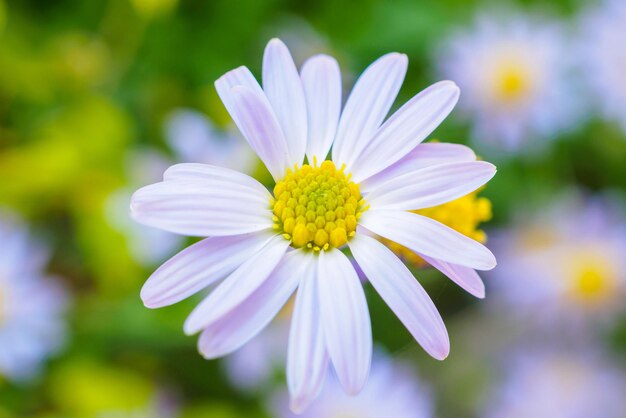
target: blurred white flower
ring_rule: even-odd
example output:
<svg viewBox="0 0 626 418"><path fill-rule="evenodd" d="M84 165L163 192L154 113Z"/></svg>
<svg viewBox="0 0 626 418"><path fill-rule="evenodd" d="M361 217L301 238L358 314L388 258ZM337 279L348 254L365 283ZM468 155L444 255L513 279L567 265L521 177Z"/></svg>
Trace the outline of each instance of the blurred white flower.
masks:
<svg viewBox="0 0 626 418"><path fill-rule="evenodd" d="M12 380L22 381L34 377L39 371L44 361L61 347L65 339L66 325L64 314L67 304L67 294L56 280L46 275L44 268L48 260L46 250L37 243L33 242L25 226L20 220L3 211L0 215L0 240L2 247L0 254L0 374Z"/></svg>
<svg viewBox="0 0 626 418"><path fill-rule="evenodd" d="M623 214L625 209L617 202L604 198L586 199L579 195L567 195L555 201L550 208L544 208L540 214L526 208L520 208L526 217L517 221L508 229L491 234L493 245L500 261L499 268L492 273L490 282L493 286L492 303L501 303L503 312L514 313L548 329L555 325L576 330L586 324L599 324L612 319L616 313L624 311L623 301L626 293L626 225Z"/></svg>
<svg viewBox="0 0 626 418"><path fill-rule="evenodd" d="M579 104L571 78L570 55L562 28L558 24L548 23L538 16L530 16L512 12L497 14L479 15L472 28L460 30L452 35L442 47L438 57L440 70L443 76L456 82L463 92L458 105L473 125L473 140L483 144L482 154L493 152L493 144L501 152L535 151L544 147L546 140L551 140L556 134L576 126L580 118Z"/></svg>
<svg viewBox="0 0 626 418"><path fill-rule="evenodd" d="M626 3L622 0L606 0L598 7L586 11L582 13L581 51L576 54L581 60L590 93L596 109L600 109L604 117L618 122L626 133Z"/></svg>
<svg viewBox="0 0 626 418"><path fill-rule="evenodd" d="M504 380L494 384L495 392L490 398L490 404L486 409L485 418L587 418L592 417L615 418L624 418L626 409L626 378L619 366L598 352L586 350L573 350L571 346L564 349L528 347L505 361Z"/></svg>
<svg viewBox="0 0 626 418"><path fill-rule="evenodd" d="M344 393L335 375L329 370L324 387L318 399L314 401L304 413L297 415L290 411L287 394L280 394L274 398L272 407L275 415L280 418L344 418L348 417L371 418L391 417L396 418L429 418L434 416L431 390L419 380L409 365L394 361L378 351L373 359L372 366L368 382L360 394L356 396L350 396Z"/></svg>

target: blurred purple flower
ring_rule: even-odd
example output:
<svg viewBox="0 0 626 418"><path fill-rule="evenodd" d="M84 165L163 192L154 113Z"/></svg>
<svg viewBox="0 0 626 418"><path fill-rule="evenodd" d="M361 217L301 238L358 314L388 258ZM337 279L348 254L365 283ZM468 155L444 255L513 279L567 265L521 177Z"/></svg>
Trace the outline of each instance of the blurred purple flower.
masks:
<svg viewBox="0 0 626 418"><path fill-rule="evenodd" d="M473 127L473 139L483 145L480 153L488 155L496 150L503 152L533 152L545 148L545 142L559 133L577 126L580 121L581 111L572 77L572 65L571 50L567 48L566 35L558 23L548 23L545 18L508 11L500 13L480 14L471 28L459 30L453 33L438 53L440 71L443 76L458 83L463 92L459 105L460 109L471 122Z"/></svg>
<svg viewBox="0 0 626 418"><path fill-rule="evenodd" d="M432 399L432 391L421 382L412 370L411 365L393 361L378 351L372 361L372 367L368 383L358 396L348 396L341 390L341 386L334 373L329 370L324 387L318 399L312 403L304 413L297 415L290 411L287 394L279 394L274 398L272 408L276 417L283 418L339 418L348 417L371 418L391 417L396 418L430 418L434 416L434 403Z"/></svg>
<svg viewBox="0 0 626 418"><path fill-rule="evenodd" d="M502 308L504 312L513 313L543 328L552 329L556 324L561 331L580 330L580 326L591 325L593 330L601 322L613 320L616 313L625 311L623 302L626 295L626 223L623 204L607 197L587 198L575 193L563 196L539 212L524 208L519 208L521 216L510 228L492 233L492 243L500 261L500 268L489 276L493 289L491 302Z"/></svg>
<svg viewBox="0 0 626 418"><path fill-rule="evenodd" d="M626 406L626 376L620 366L601 353L582 347L544 348L535 346L526 347L507 359L504 368L502 381L496 380L493 393L483 415L486 418L587 418L592 417L621 418L625 416Z"/></svg>
<svg viewBox="0 0 626 418"><path fill-rule="evenodd" d="M576 55L581 62L595 109L600 109L604 117L616 121L626 134L626 3L622 0L606 0L601 2L601 6L583 10L581 23L582 31L580 35L581 49Z"/></svg>
<svg viewBox="0 0 626 418"><path fill-rule="evenodd" d="M39 372L45 360L59 350L65 340L66 330L64 315L68 302L68 295L56 279L46 275L44 269L48 259L47 251L31 239L25 225L18 219L7 212L1 212L0 217L0 240L3 248L0 252L0 374L10 379L20 381L32 378Z"/></svg>

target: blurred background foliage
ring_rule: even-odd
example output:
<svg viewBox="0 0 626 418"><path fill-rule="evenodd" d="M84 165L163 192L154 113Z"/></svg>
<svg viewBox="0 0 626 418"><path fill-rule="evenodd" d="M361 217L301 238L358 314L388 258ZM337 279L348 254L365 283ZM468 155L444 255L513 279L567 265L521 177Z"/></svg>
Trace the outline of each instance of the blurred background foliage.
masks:
<svg viewBox="0 0 626 418"><path fill-rule="evenodd" d="M262 397L240 393L227 381L221 361L204 361L195 349L195 339L183 336L182 323L198 298L156 311L145 309L138 296L141 285L158 264L142 265L131 256L125 235L107 220L106 201L113 192L132 183L126 166L130 151L142 147L157 149L174 159L165 141L164 122L173 110L183 107L199 110L222 128L231 123L212 85L227 70L244 64L260 75L262 50L269 37L282 36L288 44L301 36L303 48L293 50L297 60L312 53L327 52L339 58L347 85L374 59L390 50L407 53L411 64L395 107L438 78L432 53L452 28L469 23L476 9L490 6L477 1L453 0L336 1L230 0L193 1L187 0L0 0L0 204L20 213L52 250L49 272L61 277L74 296L68 319L70 331L65 349L47 364L45 372L29 383L0 382L0 417L96 417L101 409L140 409L151 402L161 411L176 407L184 417L265 417ZM626 190L626 139L616 126L594 119L583 128L558 139L548 154L524 156L497 161L499 173L483 193L493 202L493 228L508 223L519 203L539 207L559 190L575 185L591 190ZM483 327L483 319L469 308L480 303L432 271L419 271L419 276L448 324L452 342L452 355L443 363L428 358L371 288L367 290L375 339L389 351L417 363L420 373L436 388L440 416L471 416L491 376L489 370L474 366L484 363L462 342L468 326ZM576 0L529 0L516 3L521 9L539 10L561 19L569 19L581 6ZM468 127L453 115L433 135L444 141L467 143ZM626 354L626 324L613 337L614 346Z"/></svg>

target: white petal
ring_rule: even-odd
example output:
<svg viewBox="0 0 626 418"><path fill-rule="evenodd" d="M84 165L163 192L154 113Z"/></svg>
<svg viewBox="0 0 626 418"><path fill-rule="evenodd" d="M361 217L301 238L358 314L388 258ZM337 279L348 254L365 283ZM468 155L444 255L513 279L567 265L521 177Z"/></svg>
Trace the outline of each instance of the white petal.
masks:
<svg viewBox="0 0 626 418"><path fill-rule="evenodd" d="M228 314L249 297L266 281L283 256L289 244L282 236L276 235L263 248L241 265L199 304L189 316L184 325L185 334L192 335Z"/></svg>
<svg viewBox="0 0 626 418"><path fill-rule="evenodd" d="M462 288L474 296L483 299L485 296L485 287L482 280L476 271L470 268L457 265L438 260L422 255L420 255L426 262L443 273L445 275Z"/></svg>
<svg viewBox="0 0 626 418"><path fill-rule="evenodd" d="M251 189L253 194L263 199L269 200L272 196L263 185L255 179L243 173L227 168L204 164L194 163L183 163L171 166L165 172L163 176L165 181L178 180L185 180L203 182L218 182L225 187L231 187L226 184L232 184L238 187L247 187Z"/></svg>
<svg viewBox="0 0 626 418"><path fill-rule="evenodd" d="M316 160L320 162L326 159L335 136L341 110L342 93L340 69L336 59L326 55L316 55L307 60L304 64L301 71L301 77L306 97L308 114L308 137L306 154L310 163Z"/></svg>
<svg viewBox="0 0 626 418"><path fill-rule="evenodd" d="M208 325L203 331L198 342L199 351L207 360L223 356L237 350L255 336L268 325L288 300L295 290L302 276L310 267L310 260L306 259L301 251L292 251L284 256L269 277L254 291L228 313Z"/></svg>
<svg viewBox="0 0 626 418"><path fill-rule="evenodd" d="M326 348L320 316L318 292L317 260L315 256L310 255L309 269L304 273L297 292L291 324L287 360L287 381L291 398L291 409L295 412L302 412L318 394L324 381L328 365L328 355Z"/></svg>
<svg viewBox="0 0 626 418"><path fill-rule="evenodd" d="M260 190L256 191L235 181L218 181L206 182L183 180L172 180L143 187L134 193L131 199L131 213L134 219L143 224L180 234L194 236L216 236L235 235L259 231L272 228L271 213L266 193Z"/></svg>
<svg viewBox="0 0 626 418"><path fill-rule="evenodd" d="M304 159L307 137L307 111L303 87L298 72L288 49L284 43L278 39L272 39L266 46L263 62L263 88L268 99L281 126L290 154L289 166L302 163Z"/></svg>
<svg viewBox="0 0 626 418"><path fill-rule="evenodd" d="M222 237L213 237L205 239L187 248L167 261L153 273L144 285L141 291L141 298L147 307L156 308L174 304L194 294L231 273L265 244L271 236L266 232Z"/></svg>
<svg viewBox="0 0 626 418"><path fill-rule="evenodd" d="M276 181L284 177L285 168L291 165L288 146L282 130L269 102L263 92L258 92L244 86L234 86L231 91L231 95L233 111L237 116L235 120L242 133L252 148L265 164Z"/></svg>
<svg viewBox="0 0 626 418"><path fill-rule="evenodd" d="M260 94L265 94L258 82L247 67L242 66L228 72L218 79L215 83L216 90L227 110L233 119L236 125L241 128L240 122L234 108L234 101L232 95L232 88L236 86L245 86Z"/></svg>
<svg viewBox="0 0 626 418"><path fill-rule="evenodd" d="M407 55L395 53L390 53L378 59L367 68L357 81L347 101L341 116L332 151L332 159L339 168L346 163L347 172L352 172L353 164L372 138L389 111L403 82L408 63Z"/></svg>
<svg viewBox="0 0 626 418"><path fill-rule="evenodd" d="M385 182L408 172L417 170L428 166L454 162L468 162L476 160L476 156L472 150L468 147L460 144L444 143L422 143L416 147L404 157L384 170L369 178L360 183L361 191L368 192L379 186Z"/></svg>
<svg viewBox="0 0 626 418"><path fill-rule="evenodd" d="M353 170L353 177L355 182L359 182L385 169L406 155L427 137L450 113L458 101L460 90L453 82L445 81L434 84L414 97L391 116L379 130L358 158Z"/></svg>
<svg viewBox="0 0 626 418"><path fill-rule="evenodd" d="M391 179L366 195L366 199L373 209L414 210L436 206L456 199L466 195L483 185L495 175L497 169L492 164L480 161L452 163L431 166L413 171Z"/></svg>
<svg viewBox="0 0 626 418"><path fill-rule="evenodd" d="M348 394L355 395L360 392L368 377L371 362L372 348L372 342L370 318L364 293L360 282L354 268L346 256L340 250L334 249L330 251L322 251L319 256L318 287L319 291L321 318L328 351L341 385Z"/></svg>
<svg viewBox="0 0 626 418"><path fill-rule="evenodd" d="M448 335L442 319L434 304L420 284L397 256L380 242L373 238L363 234L357 234L354 239L350 241L349 245L354 257L375 289L398 317L421 346L433 357L439 360L443 360L448 356L450 345Z"/></svg>
<svg viewBox="0 0 626 418"><path fill-rule="evenodd" d="M374 233L400 244L417 253L441 260L479 270L490 270L496 266L495 256L483 245L432 219L413 213L401 211L371 210L365 212L359 224Z"/></svg>

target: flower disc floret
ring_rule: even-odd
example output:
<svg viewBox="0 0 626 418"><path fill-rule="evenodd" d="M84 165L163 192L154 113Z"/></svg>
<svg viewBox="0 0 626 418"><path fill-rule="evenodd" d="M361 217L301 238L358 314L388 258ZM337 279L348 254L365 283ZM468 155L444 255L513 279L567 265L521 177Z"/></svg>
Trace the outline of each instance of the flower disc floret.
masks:
<svg viewBox="0 0 626 418"><path fill-rule="evenodd" d="M286 240L290 240L293 247L310 249L317 251L340 247L347 243L349 239L355 235L358 221L363 211L367 209L358 185L350 180L350 176L345 174L344 169L337 169L332 161L324 161L320 166L305 164L301 167L287 170L287 175L274 186L274 197L271 203L275 230L281 231Z"/></svg>

